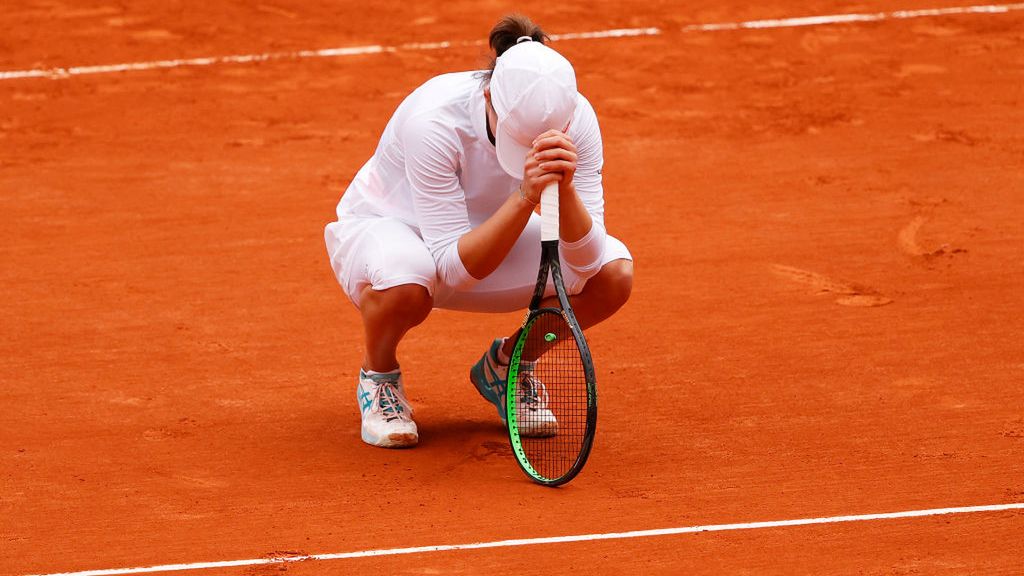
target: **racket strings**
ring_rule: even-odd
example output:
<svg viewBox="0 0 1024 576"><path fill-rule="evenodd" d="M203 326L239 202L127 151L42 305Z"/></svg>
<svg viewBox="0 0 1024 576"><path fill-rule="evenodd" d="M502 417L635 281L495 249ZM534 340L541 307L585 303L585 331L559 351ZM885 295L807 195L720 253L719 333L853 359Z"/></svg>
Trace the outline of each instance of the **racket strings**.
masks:
<svg viewBox="0 0 1024 576"><path fill-rule="evenodd" d="M533 396L535 409L525 409L518 413L519 427L526 458L539 474L548 479L559 479L572 469L583 448L587 429L588 407L588 385L581 355L569 325L559 313L547 312L539 315L527 334L522 357L532 361L520 363L525 373L521 379L522 394Z"/></svg>
<svg viewBox="0 0 1024 576"><path fill-rule="evenodd" d="M522 386L522 403L529 409L533 410L542 409L547 406L549 399L546 387L534 374L535 367L525 368L521 379L520 386Z"/></svg>

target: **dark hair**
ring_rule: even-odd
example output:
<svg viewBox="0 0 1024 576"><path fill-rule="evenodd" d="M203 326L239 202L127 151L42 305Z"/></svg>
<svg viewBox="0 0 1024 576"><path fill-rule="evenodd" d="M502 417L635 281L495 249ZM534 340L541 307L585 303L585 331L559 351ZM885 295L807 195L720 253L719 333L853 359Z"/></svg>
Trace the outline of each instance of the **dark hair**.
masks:
<svg viewBox="0 0 1024 576"><path fill-rule="evenodd" d="M526 36L537 42L546 43L549 39L548 35L536 24L526 16L514 13L504 16L492 29L489 36L489 44L494 54L486 71L483 71L480 75L485 81L489 80L495 66L497 57L501 56L505 51L517 44L519 38Z"/></svg>

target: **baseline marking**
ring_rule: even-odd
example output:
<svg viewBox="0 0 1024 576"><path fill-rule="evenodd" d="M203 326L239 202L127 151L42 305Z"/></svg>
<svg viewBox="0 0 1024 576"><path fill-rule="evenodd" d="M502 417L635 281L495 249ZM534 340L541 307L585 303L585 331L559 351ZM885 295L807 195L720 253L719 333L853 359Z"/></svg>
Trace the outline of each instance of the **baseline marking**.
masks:
<svg viewBox="0 0 1024 576"><path fill-rule="evenodd" d="M689 25L682 28L682 32L736 30L741 29L761 29L829 25L859 22L868 22L954 15L977 14L1002 14L1014 11L1024 10L1024 3L1001 5L982 5L933 9L908 10L888 12L844 14L747 21L735 23L722 23Z"/></svg>
<svg viewBox="0 0 1024 576"><path fill-rule="evenodd" d="M324 561L449 551L525 546L547 544L649 537L710 532L745 530L825 524L910 518L945 515L1016 510L1024 510L1024 503L1002 504L928 509L897 512L740 523L694 526L622 532L506 540L474 543L366 550L353 552L288 556L226 561L173 564L145 567L92 570L31 576L108 576L262 565L309 561Z"/></svg>
<svg viewBox="0 0 1024 576"><path fill-rule="evenodd" d="M413 51L422 51L446 49L454 47L483 46L485 41L449 41L418 43L407 43L395 46L372 45L297 51L162 60L145 62L104 65L81 66L13 71L0 71L0 80L27 78L40 78L61 79L73 76L199 66L208 66L227 63L247 63L280 60L339 57ZM565 40L612 38L657 35L662 32L657 28L630 28L578 33L550 34L552 41Z"/></svg>
<svg viewBox="0 0 1024 576"><path fill-rule="evenodd" d="M484 41L442 41L422 43L407 43L395 46L371 45L310 50L163 60L103 65L43 68L24 70L0 71L0 81L31 78L65 79L74 76L215 65L230 63L248 63L279 60L338 57L412 51L421 51L484 45ZM1003 14L1024 9L1024 3L996 5L979 5L933 9L905 10L889 12L842 14L733 22L688 25L681 28L681 32L706 32L751 29L785 28L943 16L973 14ZM655 36L664 33L657 27L645 27L558 34L551 35L552 41Z"/></svg>

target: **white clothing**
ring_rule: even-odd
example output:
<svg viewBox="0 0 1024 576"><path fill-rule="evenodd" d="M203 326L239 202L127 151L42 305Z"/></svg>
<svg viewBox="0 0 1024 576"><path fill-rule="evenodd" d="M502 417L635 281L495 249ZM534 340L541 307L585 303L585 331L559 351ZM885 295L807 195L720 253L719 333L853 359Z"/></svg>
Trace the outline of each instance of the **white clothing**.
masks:
<svg viewBox="0 0 1024 576"><path fill-rule="evenodd" d="M394 218L384 217L348 217L344 227L327 227L325 238L332 267L339 282L347 296L359 308L362 292L368 285L378 291L405 284L417 284L425 287L434 297L434 307L475 312L509 312L523 309L528 306L534 290L540 263L541 235L540 217L534 214L510 252L494 272L469 288L459 288L438 282L435 263L423 240L406 224ZM596 268L617 259L633 259L624 243L606 234L602 260ZM582 290L590 276L584 276L566 266L563 270L563 280L567 293L574 296ZM555 293L552 281L549 277L545 296L551 296ZM564 244L559 254L565 254Z"/></svg>
<svg viewBox="0 0 1024 576"><path fill-rule="evenodd" d="M357 173L337 207L338 221L326 225L325 236L332 265L345 291L358 306L358 294L351 290L360 284L382 289L408 282L424 285L435 294L435 305L446 308L444 294L469 292L478 283L496 284L498 271L482 280L471 277L458 254L457 240L492 216L522 182L503 171L487 134L485 101L482 81L476 71L438 75L415 90L400 105L388 123L373 156ZM608 240L604 226L604 206L602 185L603 147L596 115L590 104L581 94L568 133L577 147L578 158L574 181L576 191L594 223L589 233L577 242L561 244L560 251L564 273L585 282L609 260L604 254ZM358 252L377 249L381 266L397 263L397 268L378 271L385 276L373 277L370 269L353 270L354 261L367 263L368 254ZM539 235L533 248L537 255L524 277L532 287L539 262ZM434 273L422 266L424 253L430 256ZM403 224L408 232L399 232L395 222ZM516 278L509 286L518 285L523 278ZM357 237L368 230L374 231L364 238ZM519 243L531 235L524 232Z"/></svg>

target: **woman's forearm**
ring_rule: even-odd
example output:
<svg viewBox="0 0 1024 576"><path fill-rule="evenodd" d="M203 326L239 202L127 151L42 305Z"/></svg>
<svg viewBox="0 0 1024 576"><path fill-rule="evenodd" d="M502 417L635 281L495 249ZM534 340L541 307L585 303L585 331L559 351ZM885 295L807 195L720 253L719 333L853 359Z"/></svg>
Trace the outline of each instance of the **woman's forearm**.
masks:
<svg viewBox="0 0 1024 576"><path fill-rule="evenodd" d="M482 279L494 272L511 250L525 228L535 205L515 191L497 211L479 226L462 236L458 242L458 253L467 271L476 279Z"/></svg>
<svg viewBox="0 0 1024 576"><path fill-rule="evenodd" d="M467 271L476 279L482 279L494 272L508 254L522 233L536 205L515 191L492 216L479 226L462 236L458 242L458 253ZM561 239L566 242L577 242L589 233L592 226L591 217L571 184L567 187L559 190L560 234Z"/></svg>
<svg viewBox="0 0 1024 576"><path fill-rule="evenodd" d="M570 182L567 186L559 188L559 214L560 239L570 243L578 241L588 234L592 226L592 219L575 190L575 186Z"/></svg>

